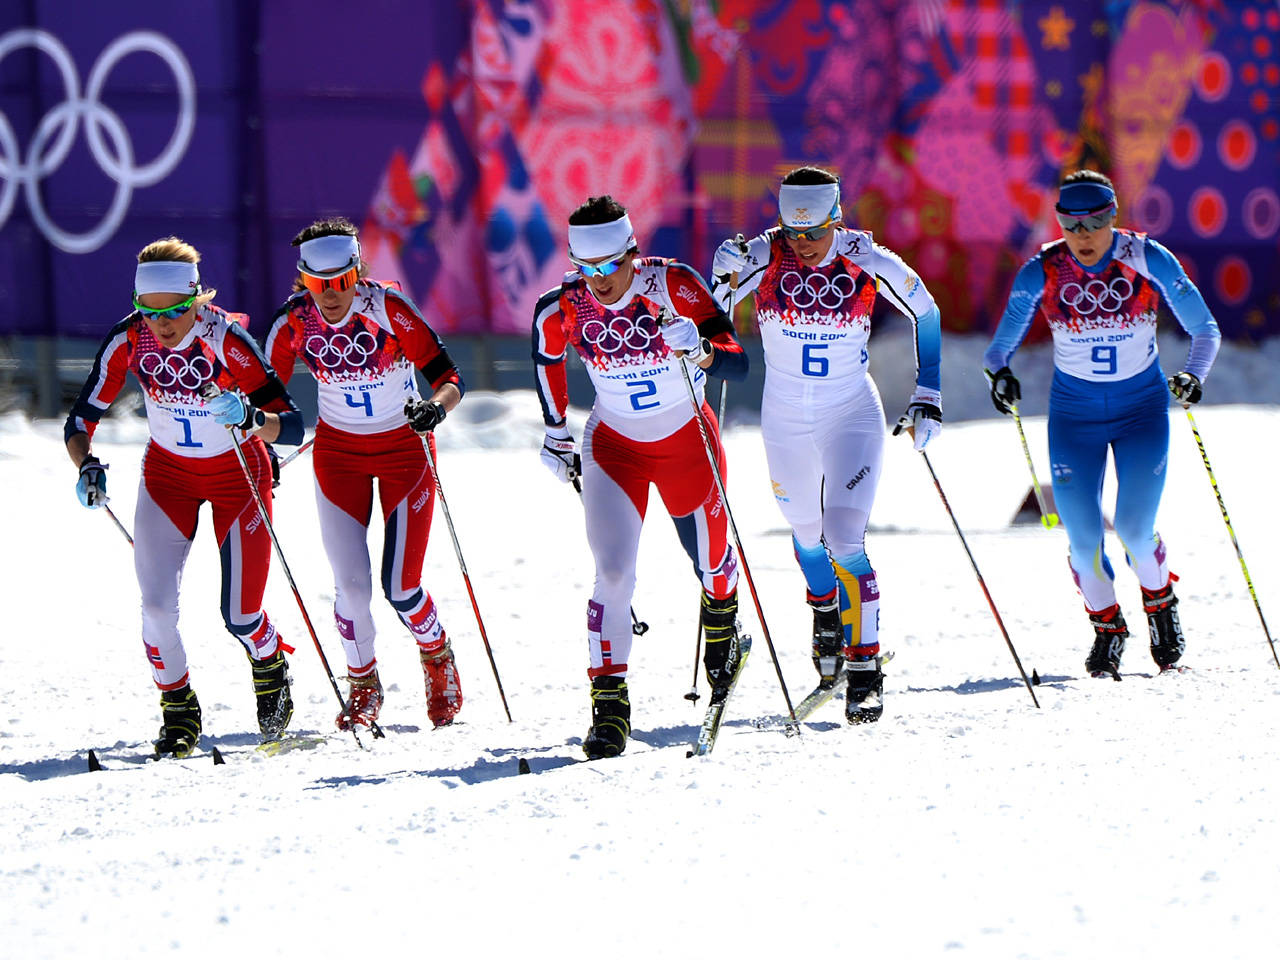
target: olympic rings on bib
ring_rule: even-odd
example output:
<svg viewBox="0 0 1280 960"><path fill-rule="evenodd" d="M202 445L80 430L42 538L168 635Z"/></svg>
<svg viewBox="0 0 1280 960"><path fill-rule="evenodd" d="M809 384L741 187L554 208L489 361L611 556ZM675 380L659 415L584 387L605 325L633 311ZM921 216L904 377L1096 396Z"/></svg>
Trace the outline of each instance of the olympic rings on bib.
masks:
<svg viewBox="0 0 1280 960"><path fill-rule="evenodd" d="M828 311L839 309L854 294L855 284L853 278L846 274L840 274L830 277L817 273L813 273L803 279L797 271L789 271L781 275L779 283L779 290L796 308L804 310L817 305Z"/></svg>
<svg viewBox="0 0 1280 960"><path fill-rule="evenodd" d="M316 359L318 363L329 369L333 369L345 363L358 366L363 365L378 349L377 339L373 334L366 330L358 333L353 338L341 333L326 337L321 334L314 334L305 341L306 352Z"/></svg>
<svg viewBox="0 0 1280 960"><path fill-rule="evenodd" d="M580 331L581 340L607 355L613 355L625 350L644 351L660 336L656 319L646 313L635 317L617 316L607 322L599 319L592 319L583 324Z"/></svg>
<svg viewBox="0 0 1280 960"><path fill-rule="evenodd" d="M1098 311L1110 315L1120 310L1133 292L1133 285L1125 276L1116 276L1109 283L1099 279L1088 281L1085 285L1072 281L1062 286L1059 293L1059 298L1062 303L1076 312L1079 316L1088 317Z"/></svg>
<svg viewBox="0 0 1280 960"><path fill-rule="evenodd" d="M90 69L82 97L76 64L66 47L52 33L36 28L22 28L0 35L0 63L12 52L29 47L44 53L53 63L64 87L64 99L40 118L25 157L10 121L0 112L0 229L12 211L19 188L23 188L33 222L48 242L67 253L82 254L98 249L115 234L127 214L133 190L160 182L174 170L189 146L195 126L196 86L190 65L174 42L154 31L135 31L122 35L106 47ZM100 100L109 75L118 62L130 54L147 52L156 55L174 76L178 97L178 111L173 132L158 156L146 164L136 164L133 141L121 117ZM82 234L68 233L52 221L40 193L40 183L61 168L71 150L83 117L90 154L97 165L117 186L102 222Z"/></svg>
<svg viewBox="0 0 1280 960"><path fill-rule="evenodd" d="M213 365L203 354L187 358L179 354L170 354L166 356L156 352L149 352L142 355L138 363L139 370L156 385L165 388L180 386L187 390L195 390L203 384L213 377Z"/></svg>

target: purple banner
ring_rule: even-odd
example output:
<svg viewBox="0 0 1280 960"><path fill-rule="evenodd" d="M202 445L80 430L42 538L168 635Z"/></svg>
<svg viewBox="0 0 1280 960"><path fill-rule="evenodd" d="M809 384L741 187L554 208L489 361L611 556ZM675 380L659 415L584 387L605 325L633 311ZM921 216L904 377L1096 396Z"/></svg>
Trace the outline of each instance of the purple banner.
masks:
<svg viewBox="0 0 1280 960"><path fill-rule="evenodd" d="M533 301L564 271L564 218L589 194L610 192L629 206L644 250L679 257L704 272L720 238L759 231L775 219L779 175L802 162L831 166L843 175L846 218L869 229L921 271L951 331L989 330L999 317L1016 267L1057 233L1051 207L1058 177L1079 164L1102 168L1118 183L1122 224L1151 232L1180 257L1230 337L1255 338L1280 332L1280 17L1275 2L1194 0L1022 0L789 0L458 0L425 4L223 0L114 3L109 18L90 0L31 0L0 9L0 333L98 337L128 310L134 255L147 241L176 233L203 251L203 274L226 308L249 313L259 333L290 289L295 254L288 240L316 216L342 213L358 223L375 277L399 281L441 332L527 334Z"/></svg>

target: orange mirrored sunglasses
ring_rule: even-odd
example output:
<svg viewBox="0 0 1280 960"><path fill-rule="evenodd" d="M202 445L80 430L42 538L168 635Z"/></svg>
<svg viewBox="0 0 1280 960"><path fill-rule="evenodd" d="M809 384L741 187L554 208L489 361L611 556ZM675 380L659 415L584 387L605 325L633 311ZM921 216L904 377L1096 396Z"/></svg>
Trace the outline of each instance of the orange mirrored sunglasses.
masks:
<svg viewBox="0 0 1280 960"><path fill-rule="evenodd" d="M319 276L300 270L300 274L304 287L315 295L331 289L340 292L346 291L356 284L359 278L359 263L339 273L326 276Z"/></svg>

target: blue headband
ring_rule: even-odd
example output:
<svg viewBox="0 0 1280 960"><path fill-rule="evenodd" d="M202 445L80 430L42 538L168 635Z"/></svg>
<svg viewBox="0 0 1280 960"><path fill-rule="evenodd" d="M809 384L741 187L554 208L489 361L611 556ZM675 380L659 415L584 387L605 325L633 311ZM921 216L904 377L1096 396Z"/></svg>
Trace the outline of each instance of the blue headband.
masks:
<svg viewBox="0 0 1280 960"><path fill-rule="evenodd" d="M1116 203L1116 196L1114 190L1103 184L1090 181L1078 181L1060 186L1059 197L1056 207L1058 212L1071 215L1081 215L1101 210Z"/></svg>

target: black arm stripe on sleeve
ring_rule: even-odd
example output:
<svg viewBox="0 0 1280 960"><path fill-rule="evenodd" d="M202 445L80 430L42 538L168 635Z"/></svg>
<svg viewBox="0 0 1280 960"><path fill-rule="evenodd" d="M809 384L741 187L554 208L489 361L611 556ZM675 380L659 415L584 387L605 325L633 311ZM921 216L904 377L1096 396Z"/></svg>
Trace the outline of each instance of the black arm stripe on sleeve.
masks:
<svg viewBox="0 0 1280 960"><path fill-rule="evenodd" d="M882 293L901 312L906 316L914 320L917 319L916 314L907 305L905 301L892 286L887 279L876 273L876 277L878 288L878 292L883 291L888 291L887 294Z"/></svg>
<svg viewBox="0 0 1280 960"><path fill-rule="evenodd" d="M456 385L460 393L465 393L465 385L461 373L451 359L446 349L441 344L438 354L418 369L434 389L437 382L448 376L451 372L456 374L458 379Z"/></svg>

